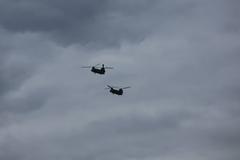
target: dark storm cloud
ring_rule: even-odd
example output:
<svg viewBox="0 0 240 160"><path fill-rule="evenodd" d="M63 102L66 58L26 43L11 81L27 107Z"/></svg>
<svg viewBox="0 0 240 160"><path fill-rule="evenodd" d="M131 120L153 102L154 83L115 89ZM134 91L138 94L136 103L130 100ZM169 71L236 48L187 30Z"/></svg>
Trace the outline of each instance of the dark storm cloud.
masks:
<svg viewBox="0 0 240 160"><path fill-rule="evenodd" d="M32 0L12 1L8 1L1 1L0 16L0 24L5 28L11 31L20 32L28 31L37 32L42 32L47 34L63 44L79 43L101 45L110 45L108 46L119 44L122 40L129 41L141 41L149 34L161 26L158 19L163 22L170 16L172 16L172 10L177 9L179 13L185 12L185 10L191 9L194 5L189 5L184 3L177 7L173 2L162 1L158 2L154 0L149 1L145 0L137 1L129 1L125 0L121 1L101 0L102 1L90 0L82 0L78 1L74 0L66 1L63 0L59 1L44 1Z"/></svg>
<svg viewBox="0 0 240 160"><path fill-rule="evenodd" d="M22 1L1 1L1 22L4 27L10 30L15 31L44 31L65 30L65 27L68 27L69 29L79 22L82 22L82 25L86 25L87 21L94 18L98 13L98 9L101 9L101 5L105 4L104 0L100 3L96 3L96 1L78 1L72 0L67 2L65 1L50 1L24 0Z"/></svg>
<svg viewBox="0 0 240 160"><path fill-rule="evenodd" d="M109 43L116 40L123 38L119 33L125 34L120 30L125 30L129 28L120 28L113 22L112 22L115 18L108 14L108 12L111 7L112 2L105 0L101 1L91 0L85 0L77 1L73 0L67 1L36 1L38 0L31 1L25 0L23 1L1 1L1 18L1 25L5 28L11 31L21 32L25 31L42 32L46 32L54 37L59 41L66 43L77 42L98 42L105 41ZM118 35L121 38L117 38Z"/></svg>
<svg viewBox="0 0 240 160"><path fill-rule="evenodd" d="M31 0L13 1L1 0L0 5L0 63L0 159L49 160L54 159L63 160L68 159L131 160L135 159L146 160L155 160L159 159L174 160L178 159L239 160L240 137L239 118L239 86L240 78L239 69L240 33L238 0L163 0L159 1L135 0L119 0L49 1ZM88 70L80 70L81 65L88 65L102 63L115 67L114 70L108 70L105 76L94 75ZM132 86L121 96L112 96L103 88L107 84L126 86ZM104 46L98 49L97 45Z"/></svg>

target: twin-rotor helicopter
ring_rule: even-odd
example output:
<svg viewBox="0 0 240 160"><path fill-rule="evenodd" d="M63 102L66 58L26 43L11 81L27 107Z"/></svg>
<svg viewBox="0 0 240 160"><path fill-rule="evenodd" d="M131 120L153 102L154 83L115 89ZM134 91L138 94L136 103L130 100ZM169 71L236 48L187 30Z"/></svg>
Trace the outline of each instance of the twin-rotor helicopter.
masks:
<svg viewBox="0 0 240 160"><path fill-rule="evenodd" d="M81 68L91 68L91 70L93 73L102 75L105 74L107 68L108 69L113 69L113 67L105 67L103 63L102 66L103 67L97 67L101 64L98 64L94 66L84 66Z"/></svg>
<svg viewBox="0 0 240 160"><path fill-rule="evenodd" d="M130 88L130 86L126 87L116 87L107 85L107 88L104 89L109 89L109 93L110 92L113 94L119 95L123 95L123 90L126 89Z"/></svg>
<svg viewBox="0 0 240 160"><path fill-rule="evenodd" d="M94 66L83 66L80 68L91 68L91 70L90 71L96 74L104 75L106 71L106 69L113 69L113 67L105 67L105 66L103 63L101 67L97 67L101 64L98 64ZM126 89L130 88L130 86L126 87L116 87L108 85L106 86L108 87L104 89L109 89L109 92L116 95L123 95L123 90Z"/></svg>

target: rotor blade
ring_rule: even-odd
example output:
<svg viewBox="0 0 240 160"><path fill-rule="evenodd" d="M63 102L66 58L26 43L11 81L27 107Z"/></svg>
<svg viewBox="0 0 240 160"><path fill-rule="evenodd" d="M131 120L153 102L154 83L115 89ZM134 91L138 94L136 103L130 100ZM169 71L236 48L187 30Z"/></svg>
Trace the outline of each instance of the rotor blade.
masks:
<svg viewBox="0 0 240 160"><path fill-rule="evenodd" d="M108 88L113 88L111 86L107 85Z"/></svg>
<svg viewBox="0 0 240 160"><path fill-rule="evenodd" d="M106 69L113 69L113 67L103 67Z"/></svg>
<svg viewBox="0 0 240 160"><path fill-rule="evenodd" d="M97 64L93 67L96 67L101 64Z"/></svg>
<svg viewBox="0 0 240 160"><path fill-rule="evenodd" d="M92 68L92 66L83 66L80 68Z"/></svg>
<svg viewBox="0 0 240 160"><path fill-rule="evenodd" d="M121 88L123 89L127 89L132 87L129 86L127 87Z"/></svg>
<svg viewBox="0 0 240 160"><path fill-rule="evenodd" d="M119 89L120 87L115 86L111 86L107 85L109 88Z"/></svg>
<svg viewBox="0 0 240 160"><path fill-rule="evenodd" d="M114 88L119 89L123 87L115 86L111 86L111 88Z"/></svg>

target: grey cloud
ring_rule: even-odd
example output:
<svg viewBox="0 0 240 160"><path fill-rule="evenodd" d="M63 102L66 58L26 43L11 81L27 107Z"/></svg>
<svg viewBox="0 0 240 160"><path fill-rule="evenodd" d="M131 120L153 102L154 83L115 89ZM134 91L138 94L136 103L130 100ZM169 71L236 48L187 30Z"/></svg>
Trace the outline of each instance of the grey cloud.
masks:
<svg viewBox="0 0 240 160"><path fill-rule="evenodd" d="M2 29L0 31L2 35L0 39L1 44L0 65L0 106L1 126L7 124L11 121L15 121L18 114L26 114L27 112L36 110L43 106L43 104L47 101L48 97L51 93L51 91L45 87L41 87L36 90L27 89L29 84L29 80L36 74L43 64L50 62L53 58L53 53L50 53L56 49L52 45L50 41L43 41L44 37L38 34L30 33L11 33L6 30Z"/></svg>
<svg viewBox="0 0 240 160"><path fill-rule="evenodd" d="M236 8L238 1L214 0L154 1L136 0L124 1L30 1L1 1L0 22L2 28L0 42L1 51L0 58L0 89L0 159L40 159L90 159L144 160L169 159L204 159L209 160L226 159L235 160L239 159L239 102L239 84L240 80L239 67L239 12ZM88 70L81 69L81 65L90 65L99 63L115 67L104 76L94 75ZM113 96L103 87L107 84L126 86L131 85L131 89L127 90L123 96ZM103 48L95 47L104 44Z"/></svg>
<svg viewBox="0 0 240 160"><path fill-rule="evenodd" d="M150 1L145 1L145 0L134 2L136 1L111 1L107 0L99 1L94 0L88 1L84 0L78 1L73 0L69 1L31 1L25 0L20 2L12 1L1 1L1 19L0 24L5 28L11 31L24 32L24 31L41 32L46 33L59 42L63 44L80 43L86 44L105 45L109 46L118 44L122 41L141 41L149 34L162 25L159 22L167 21L168 18L175 18L170 14L176 15L175 10L172 14L173 9L179 9L180 14L186 10L193 7L185 7L189 5L175 5L174 3L163 1L158 2L154 0ZM157 7L162 5L165 7ZM146 21L145 24L141 22Z"/></svg>

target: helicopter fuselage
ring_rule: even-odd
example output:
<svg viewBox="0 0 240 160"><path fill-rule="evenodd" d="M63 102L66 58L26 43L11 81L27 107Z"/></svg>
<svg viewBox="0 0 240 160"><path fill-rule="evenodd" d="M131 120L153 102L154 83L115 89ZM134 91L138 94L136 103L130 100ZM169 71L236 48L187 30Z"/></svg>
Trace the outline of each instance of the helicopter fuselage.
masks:
<svg viewBox="0 0 240 160"><path fill-rule="evenodd" d="M91 71L94 73L101 74L101 75L105 74L105 68L103 68L103 67L99 69L94 67L92 67Z"/></svg>
<svg viewBox="0 0 240 160"><path fill-rule="evenodd" d="M123 95L123 89L115 89L111 88L110 91L112 94L121 95Z"/></svg>

